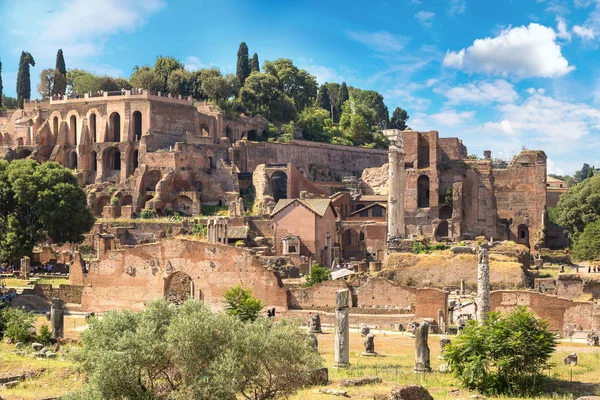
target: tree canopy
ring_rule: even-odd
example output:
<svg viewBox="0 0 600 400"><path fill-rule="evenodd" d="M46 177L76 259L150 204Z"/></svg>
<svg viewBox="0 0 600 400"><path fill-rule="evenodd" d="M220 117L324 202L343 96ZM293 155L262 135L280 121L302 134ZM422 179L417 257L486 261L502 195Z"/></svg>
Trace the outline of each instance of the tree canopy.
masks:
<svg viewBox="0 0 600 400"><path fill-rule="evenodd" d="M72 171L54 162L39 164L33 160L15 160L10 163L0 159L0 260L14 260L31 253L35 244L48 238L57 243L80 243L84 238L84 234L90 231L94 223L94 219L87 207L86 196Z"/></svg>
<svg viewBox="0 0 600 400"><path fill-rule="evenodd" d="M53 79L52 95L64 95L66 92L66 84L67 86L66 77L67 73L66 66L62 49L59 49L57 53L54 80Z"/></svg>
<svg viewBox="0 0 600 400"><path fill-rule="evenodd" d="M250 63L250 72L260 72L260 67L258 55L257 53L254 53Z"/></svg>
<svg viewBox="0 0 600 400"><path fill-rule="evenodd" d="M91 318L88 329L82 332L83 348L76 356L82 368L89 373L83 392L69 395L66 399L98 399L118 398L141 399L235 399L240 397L256 400L282 398L292 394L309 382L312 371L322 365L321 357L310 348L307 333L286 319L275 323L263 317L248 323L227 314L214 314L201 302L190 298L177 308L163 300L148 303L144 311L134 314L128 311L108 311L102 319Z"/></svg>
<svg viewBox="0 0 600 400"><path fill-rule="evenodd" d="M242 85L245 83L246 78L250 75L251 69L250 69L248 48L245 42L242 42L239 47L237 55L237 59L236 74L238 78Z"/></svg>
<svg viewBox="0 0 600 400"><path fill-rule="evenodd" d="M562 194L557 205L558 213L558 223L565 228L568 233L571 240L575 243L586 226L586 225L599 219L600 213L600 175L595 175L587 179L573 187L569 188L568 192Z"/></svg>
<svg viewBox="0 0 600 400"><path fill-rule="evenodd" d="M600 256L600 219L598 219L593 222L589 223L584 227L583 231L576 240L573 246L573 257L578 260L597 260Z"/></svg>
<svg viewBox="0 0 600 400"><path fill-rule="evenodd" d="M397 107L394 111L390 120L389 128L394 129L404 130L408 127L406 123L409 118L408 114L403 108Z"/></svg>

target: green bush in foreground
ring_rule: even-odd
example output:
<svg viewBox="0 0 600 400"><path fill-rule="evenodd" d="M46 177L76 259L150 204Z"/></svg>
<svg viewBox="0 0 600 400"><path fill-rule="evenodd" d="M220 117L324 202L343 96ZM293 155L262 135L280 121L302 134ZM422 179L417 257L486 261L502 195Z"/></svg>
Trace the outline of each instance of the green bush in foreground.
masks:
<svg viewBox="0 0 600 400"><path fill-rule="evenodd" d="M256 320L265 304L260 300L254 297L250 289L245 289L240 285L228 289L223 296L226 304L226 312L231 315L237 317L244 322L252 322Z"/></svg>
<svg viewBox="0 0 600 400"><path fill-rule="evenodd" d="M305 286L308 287L312 286L318 283L326 281L331 279L331 272L328 268L322 267L318 264L312 266L309 276L308 274L306 277L306 281Z"/></svg>
<svg viewBox="0 0 600 400"><path fill-rule="evenodd" d="M34 326L35 316L32 312L27 312L19 308L11 307L2 309L0 318L2 319L4 327L3 337L11 339L13 343L20 342L29 342L31 335L31 328Z"/></svg>
<svg viewBox="0 0 600 400"><path fill-rule="evenodd" d="M494 311L489 313L481 326L471 320L464 330L464 334L457 337L456 341L445 347L444 356L452 372L467 388L491 395L529 396L539 390L542 373L556 347L556 337L548 328L546 321L538 319L524 307L519 307L506 316Z"/></svg>
<svg viewBox="0 0 600 400"><path fill-rule="evenodd" d="M214 399L233 400L241 398L260 400L288 397L309 382L312 371L322 365L321 357L310 348L307 333L294 323L286 320L275 322L262 318L246 323L230 315L213 313L199 301L191 299L176 307L163 300L149 303L144 311L134 314L127 311L109 311L100 319L92 318L88 328L82 334L83 348L76 356L79 364L89 375L82 393L76 393L63 397L70 400L81 399Z"/></svg>

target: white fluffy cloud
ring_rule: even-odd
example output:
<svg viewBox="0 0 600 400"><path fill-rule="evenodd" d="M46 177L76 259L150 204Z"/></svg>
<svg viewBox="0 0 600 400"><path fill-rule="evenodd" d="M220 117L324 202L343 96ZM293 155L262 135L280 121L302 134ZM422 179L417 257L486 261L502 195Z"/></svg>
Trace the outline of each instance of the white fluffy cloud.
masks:
<svg viewBox="0 0 600 400"><path fill-rule="evenodd" d="M435 13L427 11L420 11L413 16L419 21L422 26L426 28L430 28L432 26L432 22L435 17Z"/></svg>
<svg viewBox="0 0 600 400"><path fill-rule="evenodd" d="M467 71L492 75L513 76L517 78L538 77L553 77L564 76L574 69L562 54L560 46L556 43L557 35L553 29L536 23L532 23L527 26L504 29L498 36L491 38L478 39L470 46L457 52L451 51L447 52L443 62L445 66Z"/></svg>
<svg viewBox="0 0 600 400"><path fill-rule="evenodd" d="M355 31L348 31L347 36L351 39L366 45L376 51L381 52L390 52L388 51L396 52L403 49L410 39L409 37L399 36L394 35L386 31L373 32Z"/></svg>
<svg viewBox="0 0 600 400"><path fill-rule="evenodd" d="M557 37L563 39L570 41L572 36L568 29L568 28L565 21L563 17L557 17Z"/></svg>
<svg viewBox="0 0 600 400"><path fill-rule="evenodd" d="M573 103L551 97L534 90L532 95L527 97L521 104L506 104L498 107L501 117L501 122L492 122L484 124L483 129L491 129L509 135L522 134L537 147L552 150L555 154L568 151L575 147L583 144L581 140L599 131L598 120L600 120L600 110L583 103Z"/></svg>
<svg viewBox="0 0 600 400"><path fill-rule="evenodd" d="M492 131L497 132L510 136L514 136L518 134L512 125L508 120L505 119L497 123L495 122L488 122L483 125L484 129Z"/></svg>
<svg viewBox="0 0 600 400"><path fill-rule="evenodd" d="M464 0L450 0L450 6L447 11L447 15L452 16L463 14L466 10L466 1Z"/></svg>
<svg viewBox="0 0 600 400"><path fill-rule="evenodd" d="M493 81L482 81L469 83L465 85L455 87L448 89L443 88L435 89L435 92L445 96L448 100L449 104L472 103L479 103L488 104L496 102L501 103L509 103L518 100L519 96L515 90L513 85L505 80L500 79Z"/></svg>
<svg viewBox="0 0 600 400"><path fill-rule="evenodd" d="M576 25L573 28L573 33L579 37L583 40L591 40L595 38L595 35L593 29L582 26Z"/></svg>
<svg viewBox="0 0 600 400"><path fill-rule="evenodd" d="M441 112L433 114L429 116L434 122L434 126L436 124L444 126L454 126L462 124L470 120L474 117L475 113L474 111L468 111L458 112L454 110L446 110Z"/></svg>

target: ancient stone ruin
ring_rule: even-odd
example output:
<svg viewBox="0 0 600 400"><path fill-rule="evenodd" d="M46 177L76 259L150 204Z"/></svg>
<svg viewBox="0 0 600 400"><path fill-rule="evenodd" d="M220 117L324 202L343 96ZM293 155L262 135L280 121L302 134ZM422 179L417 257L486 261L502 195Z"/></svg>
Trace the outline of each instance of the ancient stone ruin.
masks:
<svg viewBox="0 0 600 400"><path fill-rule="evenodd" d="M348 314L349 300L349 290L346 289L335 291L335 337L334 360L334 367L341 368L345 368L349 366L349 318Z"/></svg>

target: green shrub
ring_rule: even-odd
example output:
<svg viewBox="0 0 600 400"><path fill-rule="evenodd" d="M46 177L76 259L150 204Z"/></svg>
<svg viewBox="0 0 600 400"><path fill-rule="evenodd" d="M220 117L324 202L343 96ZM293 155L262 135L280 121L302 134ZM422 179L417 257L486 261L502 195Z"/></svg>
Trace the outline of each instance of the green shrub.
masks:
<svg viewBox="0 0 600 400"><path fill-rule="evenodd" d="M584 229L582 234L578 237L573 246L573 257L578 260L594 260L600 256L600 219L587 224Z"/></svg>
<svg viewBox="0 0 600 400"><path fill-rule="evenodd" d="M91 244L82 244L80 245L79 245L78 249L81 254L92 254L93 250Z"/></svg>
<svg viewBox="0 0 600 400"><path fill-rule="evenodd" d="M237 247L241 247L245 246L245 242L242 240L238 240L235 242L235 246Z"/></svg>
<svg viewBox="0 0 600 400"><path fill-rule="evenodd" d="M143 219L150 219L154 217L155 216L155 212L153 210L147 209L142 209L140 213L140 217Z"/></svg>
<svg viewBox="0 0 600 400"><path fill-rule="evenodd" d="M37 336L37 341L45 345L47 345L51 344L53 340L52 335L52 333L49 328L47 324L43 324L40 328L39 332Z"/></svg>
<svg viewBox="0 0 600 400"><path fill-rule="evenodd" d="M310 274L306 276L306 281L305 286L308 287L312 286L318 283L326 281L331 279L331 271L327 268L323 267L318 264L314 264L311 269Z"/></svg>
<svg viewBox="0 0 600 400"><path fill-rule="evenodd" d="M113 196L110 201L113 206L117 206L119 203L119 198L118 198L115 196Z"/></svg>
<svg viewBox="0 0 600 400"><path fill-rule="evenodd" d="M237 317L244 322L254 322L258 317L260 312L265 305L262 301L254 297L250 289L245 289L240 285L228 289L224 295L226 306L226 312L229 314Z"/></svg>
<svg viewBox="0 0 600 400"><path fill-rule="evenodd" d="M427 246L421 242L419 241L415 241L413 244L413 252L417 254L422 254L427 253Z"/></svg>
<svg viewBox="0 0 600 400"><path fill-rule="evenodd" d="M28 342L30 339L30 329L34 326L35 316L32 312L27 312L19 308L7 307L1 311L5 326L3 338L9 338L14 342Z"/></svg>
<svg viewBox="0 0 600 400"><path fill-rule="evenodd" d="M540 388L540 378L556 346L557 340L555 334L549 331L546 320L536 319L535 315L524 307L519 307L506 316L496 312L490 312L486 317L484 323L480 325L475 321L469 321L462 335L444 349L444 357L455 377L467 387L489 395L530 396Z"/></svg>
<svg viewBox="0 0 600 400"><path fill-rule="evenodd" d="M433 251L440 251L447 250L448 248L447 244L439 243L430 245L430 244L425 243L425 244L419 241L415 241L413 244L413 252L416 254L425 254L429 253Z"/></svg>
<svg viewBox="0 0 600 400"><path fill-rule="evenodd" d="M206 237L207 236L206 231L207 231L207 227L200 223L195 223L192 228L192 235L193 235L200 238L202 237Z"/></svg>
<svg viewBox="0 0 600 400"><path fill-rule="evenodd" d="M183 217L180 212L175 212L171 218L171 220L176 221L174 222L179 222L183 220Z"/></svg>

